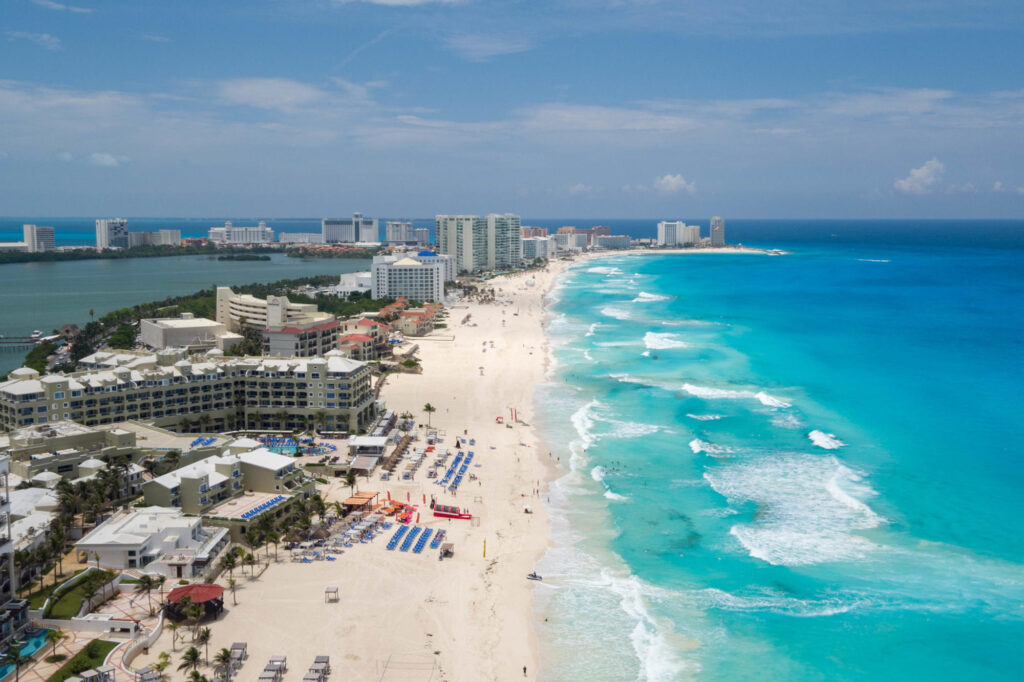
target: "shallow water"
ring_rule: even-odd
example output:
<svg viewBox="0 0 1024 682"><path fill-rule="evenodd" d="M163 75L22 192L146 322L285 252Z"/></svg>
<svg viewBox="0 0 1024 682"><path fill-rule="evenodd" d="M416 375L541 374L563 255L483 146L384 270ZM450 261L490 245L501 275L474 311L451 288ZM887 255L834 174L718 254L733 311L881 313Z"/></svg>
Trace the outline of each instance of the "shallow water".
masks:
<svg viewBox="0 0 1024 682"><path fill-rule="evenodd" d="M788 243L789 256L611 257L573 268L550 298L551 369L550 383L537 391L544 434L568 473L551 488L555 548L539 564L545 584L537 590L545 680L796 679L1012 679L1024 666L1024 542L1018 533L1024 514L1018 498L1024 479L1013 406L1024 383L1019 344L1024 335L1024 251L1014 248L952 248L942 239L933 244Z"/></svg>

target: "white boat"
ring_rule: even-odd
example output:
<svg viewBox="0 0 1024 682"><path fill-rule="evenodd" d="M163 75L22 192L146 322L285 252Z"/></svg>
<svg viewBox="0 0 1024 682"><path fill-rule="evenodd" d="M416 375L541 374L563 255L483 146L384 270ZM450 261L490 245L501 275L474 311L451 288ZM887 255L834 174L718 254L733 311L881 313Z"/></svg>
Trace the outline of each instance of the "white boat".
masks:
<svg viewBox="0 0 1024 682"><path fill-rule="evenodd" d="M42 331L38 330L35 330L31 333L30 338L35 339L39 339L43 335Z"/></svg>

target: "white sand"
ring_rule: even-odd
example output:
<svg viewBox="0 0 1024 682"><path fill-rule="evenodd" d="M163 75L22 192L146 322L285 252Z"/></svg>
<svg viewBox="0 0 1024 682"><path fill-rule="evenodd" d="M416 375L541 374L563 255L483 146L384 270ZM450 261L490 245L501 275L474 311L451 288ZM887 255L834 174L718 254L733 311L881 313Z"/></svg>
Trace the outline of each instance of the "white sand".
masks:
<svg viewBox="0 0 1024 682"><path fill-rule="evenodd" d="M332 562L290 563L285 552L255 581L236 569L238 606L226 592L226 613L212 624L211 655L235 641L248 641L250 657L236 679L255 680L271 655L287 655L289 671L285 679L300 679L316 655L330 655L336 680L380 680L387 661L392 660L390 680L522 680L524 664L531 680L537 669L537 650L532 623L532 583L524 578L547 548L548 520L542 498L546 480L553 470L548 454L529 425L533 418L533 390L544 381L545 349L542 296L567 264L550 264L548 271L495 279L489 283L508 304L461 304L450 310L448 326L425 339L416 339L424 373L390 377L382 394L390 409L428 420L422 408L428 402L438 409L429 420L446 433L444 446L453 448L456 434L474 437L478 481L464 480L456 498L425 478L425 465L411 483L359 479L359 489L389 492L397 499L437 496L439 501L468 507L479 521L435 520L423 504L420 525L447 529L456 557L440 562L429 546L421 555L384 549L393 529L370 544L354 546ZM153 662L159 652L172 649L167 632L135 666ZM329 501L347 497L348 487L336 481L322 488ZM186 645L179 643L168 671L177 680L185 679L184 672L174 672ZM340 587L340 603L324 603L324 588L329 585ZM494 421L498 416L509 422L510 408L517 408L520 422L511 428ZM533 514L524 514L524 505L531 505ZM200 670L212 678L212 666Z"/></svg>

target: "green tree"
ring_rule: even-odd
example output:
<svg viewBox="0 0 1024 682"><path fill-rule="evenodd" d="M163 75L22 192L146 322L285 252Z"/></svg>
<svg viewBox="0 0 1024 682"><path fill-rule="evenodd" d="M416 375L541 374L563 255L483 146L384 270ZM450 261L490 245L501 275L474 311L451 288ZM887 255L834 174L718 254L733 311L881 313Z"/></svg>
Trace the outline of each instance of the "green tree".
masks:
<svg viewBox="0 0 1024 682"><path fill-rule="evenodd" d="M52 655L56 655L56 646L64 636L63 632L58 629L54 628L48 630L45 637L46 641L52 644Z"/></svg>
<svg viewBox="0 0 1024 682"><path fill-rule="evenodd" d="M22 647L16 644L12 644L0 660L4 665L12 665L15 669L16 675L15 682L20 681L20 668L32 662L32 658L22 654Z"/></svg>
<svg viewBox="0 0 1024 682"><path fill-rule="evenodd" d="M222 673L225 680L230 680L232 663L231 665L231 654L230 650L226 648L223 648L216 653L214 658L215 670L219 671Z"/></svg>
<svg viewBox="0 0 1024 682"><path fill-rule="evenodd" d="M237 581L231 577L228 582L229 587L231 591L233 600L233 605L237 605L236 591L237 585Z"/></svg>
<svg viewBox="0 0 1024 682"><path fill-rule="evenodd" d="M180 670L184 670L191 669L196 671L199 664L201 655L199 649L194 646L190 646L184 653L177 669Z"/></svg>
<svg viewBox="0 0 1024 682"><path fill-rule="evenodd" d="M346 484L350 486L350 493L353 491L357 480L356 472L350 468L346 473L345 480Z"/></svg>
<svg viewBox="0 0 1024 682"><path fill-rule="evenodd" d="M166 625L167 629L171 632L172 636L172 650L176 650L176 644L178 636L178 631L180 627L179 623L171 621Z"/></svg>
<svg viewBox="0 0 1024 682"><path fill-rule="evenodd" d="M152 616L153 612L151 598L151 592L155 586L155 582L152 576L144 573L139 579L134 589L135 594L140 595L144 594L146 595L150 613Z"/></svg>
<svg viewBox="0 0 1024 682"><path fill-rule="evenodd" d="M212 635L211 629L207 627L200 630L196 641L199 645L204 646L205 650L205 657L207 665L209 664L209 645Z"/></svg>
<svg viewBox="0 0 1024 682"><path fill-rule="evenodd" d="M227 570L229 573L229 577L233 577L233 571L237 566L237 557L233 552L229 552L220 559L220 566L222 570Z"/></svg>
<svg viewBox="0 0 1024 682"><path fill-rule="evenodd" d="M431 424L431 417L432 413L436 412L437 408L428 402L423 406L423 411L427 413L428 417L428 428Z"/></svg>

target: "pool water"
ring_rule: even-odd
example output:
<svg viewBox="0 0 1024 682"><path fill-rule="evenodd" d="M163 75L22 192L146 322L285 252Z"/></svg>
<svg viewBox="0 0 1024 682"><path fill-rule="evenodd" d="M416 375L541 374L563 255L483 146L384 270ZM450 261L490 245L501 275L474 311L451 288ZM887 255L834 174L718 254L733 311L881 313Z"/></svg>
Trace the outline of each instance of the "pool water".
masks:
<svg viewBox="0 0 1024 682"><path fill-rule="evenodd" d="M296 448L294 445L276 446L268 446L267 449L274 453L291 456L294 456L296 452Z"/></svg>
<svg viewBox="0 0 1024 682"><path fill-rule="evenodd" d="M49 631L48 629L40 629L28 632L24 639L25 643L22 647L21 652L23 656L32 656L38 651L46 645L46 636ZM0 665L0 680L5 678L14 671L14 666L9 664L4 665Z"/></svg>

